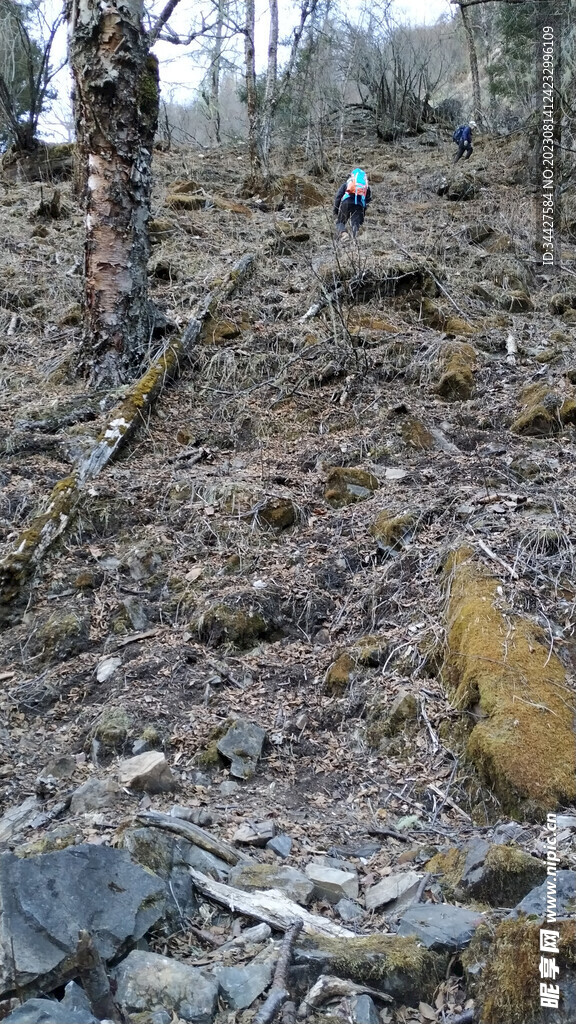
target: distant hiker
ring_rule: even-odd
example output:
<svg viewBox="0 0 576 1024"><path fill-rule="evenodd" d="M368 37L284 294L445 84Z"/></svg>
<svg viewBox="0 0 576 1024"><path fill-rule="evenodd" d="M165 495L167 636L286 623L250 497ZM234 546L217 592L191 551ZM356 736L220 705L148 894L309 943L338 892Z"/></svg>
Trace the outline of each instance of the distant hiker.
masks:
<svg viewBox="0 0 576 1024"><path fill-rule="evenodd" d="M466 152L465 159L469 159L473 152L472 141L472 131L477 127L476 122L471 120L468 125L461 125L453 132L453 142L457 143L459 147L458 152L454 160L455 165Z"/></svg>
<svg viewBox="0 0 576 1024"><path fill-rule="evenodd" d="M351 172L350 176L340 187L334 199L334 213L337 217L336 232L339 239L346 229L348 220L350 220L350 232L353 238L357 236L359 229L363 224L366 207L371 202L371 191L366 173L356 166Z"/></svg>

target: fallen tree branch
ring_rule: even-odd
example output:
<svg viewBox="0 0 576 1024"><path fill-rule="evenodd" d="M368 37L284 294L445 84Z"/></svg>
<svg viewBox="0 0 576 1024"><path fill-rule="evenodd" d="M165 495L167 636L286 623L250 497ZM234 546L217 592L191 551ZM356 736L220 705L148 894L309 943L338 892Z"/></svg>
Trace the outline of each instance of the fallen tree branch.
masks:
<svg viewBox="0 0 576 1024"><path fill-rule="evenodd" d="M101 1020L106 1019L117 1024L122 1024L123 1019L113 999L108 978L102 960L90 934L86 931L80 931L76 954L76 960L79 976L95 1017Z"/></svg>
<svg viewBox="0 0 576 1024"><path fill-rule="evenodd" d="M393 998L388 994L354 982L331 975L322 975L312 987L300 1005L297 1015L299 1019L305 1019L314 1009L331 999L362 994L367 994L387 1003L393 1003Z"/></svg>
<svg viewBox="0 0 576 1024"><path fill-rule="evenodd" d="M128 441L132 440L143 424L166 383L177 378L188 359L191 349L201 337L207 322L223 299L228 298L245 279L252 268L254 257L248 253L231 269L222 282L204 298L196 318L192 319L180 337L169 344L144 374L129 389L124 399L111 413L107 426L89 455L78 462L69 476L57 482L44 509L36 514L28 526L18 535L11 548L0 559L0 623L9 617L8 605L20 597L26 584L46 552L64 532L75 514L87 483L98 475L118 454Z"/></svg>
<svg viewBox="0 0 576 1024"><path fill-rule="evenodd" d="M287 987L287 972L292 957L293 949L296 939L303 927L303 921L299 918L289 927L285 933L275 970L271 989L264 1003L254 1018L253 1024L271 1024L279 1010L290 996Z"/></svg>
<svg viewBox="0 0 576 1024"><path fill-rule="evenodd" d="M268 923L272 927L281 931L286 931L300 918L303 923L303 929L308 934L319 934L327 936L347 938L358 938L358 934L347 929L326 918L313 914L301 907L278 890L272 889L249 893L217 881L192 868L188 868L196 889L203 895L224 905L233 912Z"/></svg>
<svg viewBox="0 0 576 1024"><path fill-rule="evenodd" d="M152 826L169 832L183 838L207 852L231 865L250 860L246 855L213 836L201 827L183 819L178 818L162 812L154 811L142 812L137 815L137 821L146 826Z"/></svg>

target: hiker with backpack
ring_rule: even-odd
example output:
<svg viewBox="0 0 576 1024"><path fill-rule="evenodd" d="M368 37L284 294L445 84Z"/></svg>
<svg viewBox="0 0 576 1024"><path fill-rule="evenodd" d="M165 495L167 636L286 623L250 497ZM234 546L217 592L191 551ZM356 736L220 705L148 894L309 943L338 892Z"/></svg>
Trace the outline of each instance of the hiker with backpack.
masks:
<svg viewBox="0 0 576 1024"><path fill-rule="evenodd" d="M350 220L350 233L355 239L359 230L363 223L366 209L371 200L371 191L366 173L360 168L356 167L351 172L350 176L340 187L334 199L334 213L337 217L336 229L337 233L337 239L341 238Z"/></svg>
<svg viewBox="0 0 576 1024"><path fill-rule="evenodd" d="M461 125L457 127L453 134L453 142L457 143L459 147L458 152L454 160L455 165L465 153L465 159L469 159L473 152L472 141L472 131L477 127L476 122L472 120L468 125Z"/></svg>

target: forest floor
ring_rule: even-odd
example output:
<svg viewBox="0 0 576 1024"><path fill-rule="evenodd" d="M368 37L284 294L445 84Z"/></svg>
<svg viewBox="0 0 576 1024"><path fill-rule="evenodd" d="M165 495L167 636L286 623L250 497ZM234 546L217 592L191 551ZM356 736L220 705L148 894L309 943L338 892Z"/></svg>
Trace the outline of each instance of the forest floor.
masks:
<svg viewBox="0 0 576 1024"><path fill-rule="evenodd" d="M252 276L215 314L211 335L194 351L179 380L166 388L135 442L86 491L76 520L36 573L26 602L0 635L0 800L3 811L37 792L40 770L64 753L77 759L72 785L113 774L142 733L163 749L178 783L177 803L207 810L220 837L230 840L242 822L271 819L294 840L290 864L407 827L408 843L382 835L378 854L358 866L367 887L399 862L422 863L443 845L460 843L506 819L496 794L462 752L462 722L483 717L477 705L463 714L447 691L442 672L447 632L447 557L465 546L499 587L506 614L530 620L570 674L574 664L575 420L557 415L572 400L576 369L576 243L567 235L561 242L562 269L542 273L535 260L535 197L521 180L521 150L515 140L479 140L472 161L453 172L447 132L436 143L361 144L330 158L331 168L312 178L297 153L290 169L320 197L314 206L285 171L275 199L263 204L241 196L245 153L181 150L155 154L151 294L171 320L184 328L205 292L245 253L255 256ZM83 220L68 183L62 184L58 218L36 214L51 186L13 183L0 192L0 543L5 551L77 458L88 453L121 393L94 396L73 373L79 339ZM212 742L227 723L240 717L264 727L268 739L255 775L235 790ZM334 242L333 195L354 163L367 168L374 198L358 241ZM121 807L93 817L61 815L87 842L109 842L139 807L169 808L173 796L126 796ZM374 289L329 302L335 280L381 281L385 269L416 264L423 271L420 289ZM545 385L544 404L558 425L548 431L513 430L527 385ZM404 690L417 699L405 729L389 738L378 728ZM213 200L193 210L173 201L175 182L194 182ZM462 391L441 384L455 350L468 366ZM441 194L443 177L473 184L474 198L456 202ZM25 833L28 841L50 828L50 809L68 790L41 792L48 817ZM115 752L93 743L109 720L119 722L121 741ZM359 470L340 504L333 469ZM542 840L542 824L527 821L532 843ZM387 1020L426 1020L407 1008ZM317 315L304 316L318 299L326 303ZM117 658L108 675L99 670L109 657ZM384 919L373 914L369 928L383 927ZM567 850L564 866L576 866L576 856Z"/></svg>

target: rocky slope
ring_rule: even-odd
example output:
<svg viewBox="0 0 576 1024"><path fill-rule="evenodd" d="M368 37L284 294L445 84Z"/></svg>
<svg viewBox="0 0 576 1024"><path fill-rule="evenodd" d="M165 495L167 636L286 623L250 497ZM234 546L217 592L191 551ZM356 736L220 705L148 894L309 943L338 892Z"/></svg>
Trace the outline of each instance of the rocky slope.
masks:
<svg viewBox="0 0 576 1024"><path fill-rule="evenodd" d="M114 976L119 1003L139 1021L251 1019L270 983L283 923L268 910L253 913L269 932L238 942L239 896L219 901L200 875L244 891L276 888L317 917L296 942L289 986L302 1014L341 1016L358 1024L457 1019L502 1024L574 1020L574 923L561 925L559 1011L539 1009L538 922L510 912L545 880L546 814L558 810L559 916L570 916L574 891L575 765L573 669L576 397L574 244L567 193L561 269L542 274L536 262L533 194L523 182L522 156L508 141L480 140L472 163L452 172L448 134L384 146L364 142L314 178L299 155L268 196L242 196L243 152L157 154L151 292L169 320L183 327L241 257L253 254L252 274L213 310L179 380L167 387L121 458L89 483L72 524L2 610L1 836L5 892L40 892L48 877L71 879L56 898L69 907L69 928L51 920L54 900L30 907L20 894L1 941L0 972L6 1012L20 996L63 996L63 983L83 977L75 953L78 929L87 929ZM51 187L10 183L0 199L2 354L0 540L8 555L60 480L91 451L124 395L91 394L74 375L81 287L82 217L66 182L59 203L41 205ZM330 199L353 161L367 167L375 195L360 242L334 247ZM132 900L120 930L97 916L106 901L94 884L94 909L80 894L107 874ZM33 916L59 955L33 956L19 922ZM96 1020L72 987L61 1019ZM320 973L361 986L309 996ZM319 917L358 937L318 937ZM176 836L152 813L175 807ZM543 914L541 889L527 908ZM113 880L131 865L131 883ZM198 973L181 978L177 962ZM164 343L151 340L151 360Z"/></svg>

